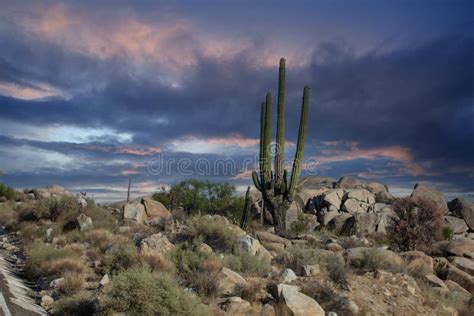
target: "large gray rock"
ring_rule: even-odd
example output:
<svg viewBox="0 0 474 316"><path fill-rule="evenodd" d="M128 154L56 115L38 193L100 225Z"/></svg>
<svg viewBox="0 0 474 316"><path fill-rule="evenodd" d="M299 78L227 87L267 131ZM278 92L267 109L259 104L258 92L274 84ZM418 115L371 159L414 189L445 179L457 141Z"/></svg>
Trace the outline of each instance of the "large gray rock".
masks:
<svg viewBox="0 0 474 316"><path fill-rule="evenodd" d="M216 292L217 296L221 297L226 296L239 296L242 289L244 289L247 284L246 280L241 276L237 273L227 268L223 267L219 272L217 276L216 288Z"/></svg>
<svg viewBox="0 0 474 316"><path fill-rule="evenodd" d="M428 274L424 276L425 282L426 280L428 284L433 287L438 287L443 289L447 289L447 287L443 281L435 275L433 274Z"/></svg>
<svg viewBox="0 0 474 316"><path fill-rule="evenodd" d="M474 258L474 240L469 239L465 238L458 238L457 239L450 241L446 246L445 252L449 255L461 257L465 257Z"/></svg>
<svg viewBox="0 0 474 316"><path fill-rule="evenodd" d="M245 236L241 236L238 240L238 249L241 251L257 257L261 260L269 263L273 257L267 249L262 246L258 239L256 239L248 235L243 235Z"/></svg>
<svg viewBox="0 0 474 316"><path fill-rule="evenodd" d="M375 198L373 194L368 191L364 189L355 189L347 192L344 198L345 199L352 199L372 205L375 204Z"/></svg>
<svg viewBox="0 0 474 316"><path fill-rule="evenodd" d="M329 210L330 206L334 206L335 210L339 210L341 207L343 197L345 193L343 189L332 189L334 190L330 190L323 194L322 200L324 201L325 206L329 207L328 208Z"/></svg>
<svg viewBox="0 0 474 316"><path fill-rule="evenodd" d="M167 238L167 237L160 233L151 236L140 241L139 247L141 252L148 252L155 253L160 255L164 255L175 247Z"/></svg>
<svg viewBox="0 0 474 316"><path fill-rule="evenodd" d="M375 233L385 234L387 233L387 229L391 224L391 219L387 213L383 212L384 213L357 213L353 216L346 220L340 232L341 234L346 235L353 235L362 236L371 235Z"/></svg>
<svg viewBox="0 0 474 316"><path fill-rule="evenodd" d="M327 226L330 222L340 214L338 211L334 211L334 210L326 213L321 216L322 218L321 223L323 226Z"/></svg>
<svg viewBox="0 0 474 316"><path fill-rule="evenodd" d="M297 277L295 273L292 269L286 269L281 273L280 278L280 282L283 283L290 283L297 279Z"/></svg>
<svg viewBox="0 0 474 316"><path fill-rule="evenodd" d="M444 216L444 222L445 226L448 226L452 228L454 233L457 234L461 234L466 232L470 229L469 228L466 223L462 218L458 218L453 216Z"/></svg>
<svg viewBox="0 0 474 316"><path fill-rule="evenodd" d="M284 284L280 284L270 289L271 294L275 297L277 303L275 307L275 314L279 316L287 315L300 316L323 316L326 314L322 308L316 301L300 292L298 287Z"/></svg>
<svg viewBox="0 0 474 316"><path fill-rule="evenodd" d="M291 241L289 240L269 232L261 231L257 231L255 234L258 239L265 248L269 249L270 248L268 247L273 245L278 244L282 246L277 248L283 249L287 247L291 246Z"/></svg>
<svg viewBox="0 0 474 316"><path fill-rule="evenodd" d="M474 230L474 203L471 202L467 200L459 198L456 198L448 203L449 210L456 215L464 219L464 220L471 230Z"/></svg>
<svg viewBox="0 0 474 316"><path fill-rule="evenodd" d="M148 219L157 217L161 218L165 220L171 217L171 214L163 204L148 197L144 197L141 202L144 206L146 214Z"/></svg>
<svg viewBox="0 0 474 316"><path fill-rule="evenodd" d="M354 189L363 188L364 186L362 181L354 177L350 176L342 176L335 185L335 187L345 189Z"/></svg>
<svg viewBox="0 0 474 316"><path fill-rule="evenodd" d="M143 204L139 203L140 202L137 202L133 203L128 203L124 205L123 210L123 219L135 221L140 224L145 224L147 217Z"/></svg>
<svg viewBox="0 0 474 316"><path fill-rule="evenodd" d="M353 216L352 214L346 213L339 213L339 215L329 222L328 227L332 230L337 234L342 234L347 221L349 221Z"/></svg>
<svg viewBox="0 0 474 316"><path fill-rule="evenodd" d="M300 207L296 201L293 201L286 213L286 228L287 230L291 230L291 226L293 223L294 222L298 221L298 217L302 214L303 214L303 208Z"/></svg>
<svg viewBox="0 0 474 316"><path fill-rule="evenodd" d="M327 177L313 176L302 177L298 186L299 188L310 189L332 189L335 182L335 179Z"/></svg>
<svg viewBox="0 0 474 316"><path fill-rule="evenodd" d="M470 275L474 276L474 260L462 257L450 257L449 259L452 264L458 268L470 274Z"/></svg>
<svg viewBox="0 0 474 316"><path fill-rule="evenodd" d="M414 188L413 193L412 191L411 197L417 198L418 197L426 199L431 201L435 203L443 212L443 214L447 214L448 212L448 207L445 199L442 193L434 188L428 185L417 183Z"/></svg>
<svg viewBox="0 0 474 316"><path fill-rule="evenodd" d="M94 228L92 218L85 215L85 214L82 213L77 217L77 221L79 225L80 230L83 231L90 230Z"/></svg>

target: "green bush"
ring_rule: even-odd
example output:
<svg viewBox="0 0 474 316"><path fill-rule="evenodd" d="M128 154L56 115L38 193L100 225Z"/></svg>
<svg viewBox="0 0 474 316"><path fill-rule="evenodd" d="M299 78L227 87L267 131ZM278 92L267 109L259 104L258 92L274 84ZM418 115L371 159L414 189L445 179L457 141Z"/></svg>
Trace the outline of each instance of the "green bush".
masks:
<svg viewBox="0 0 474 316"><path fill-rule="evenodd" d="M60 197L55 197L43 198L38 200L35 207L37 214L37 218L45 218L50 219L54 221L62 214L68 212L78 212L78 206L77 199L73 196L68 195L64 195Z"/></svg>
<svg viewBox="0 0 474 316"><path fill-rule="evenodd" d="M186 278L192 275L198 271L205 261L209 261L214 260L217 258L214 254L205 252L199 250L199 241L195 241L193 244L183 243L177 244L175 248L171 252L170 250L169 256L176 267L180 275Z"/></svg>
<svg viewBox="0 0 474 316"><path fill-rule="evenodd" d="M98 310L98 304L89 296L83 293L70 297L62 297L54 303L52 315L57 316L71 316L94 315Z"/></svg>
<svg viewBox="0 0 474 316"><path fill-rule="evenodd" d="M225 224L223 218L211 218L208 216L194 216L188 220L188 234L195 239L201 239L215 250L219 250L225 252L232 252L232 250L237 241L238 237L236 231L229 226Z"/></svg>
<svg viewBox="0 0 474 316"><path fill-rule="evenodd" d="M244 198L235 194L235 187L227 183L217 183L205 182L193 179L174 184L168 191L164 187L153 195L154 199L161 202L170 209L175 209L179 206L183 207L187 214L197 214L199 211L202 214L216 214L223 215L231 219L237 223L240 219L244 205Z"/></svg>
<svg viewBox="0 0 474 316"><path fill-rule="evenodd" d="M112 279L110 291L107 291L102 301L103 310L108 314L124 312L134 315L160 315L164 316L179 315L208 315L210 314L206 306L199 302L198 298L186 292L176 284L174 280L167 275L150 271L144 267L135 267L121 272Z"/></svg>
<svg viewBox="0 0 474 316"><path fill-rule="evenodd" d="M139 260L136 247L132 244L126 244L124 245L120 245L114 246L104 258L103 263L103 268L105 273L111 274L115 274L139 264Z"/></svg>
<svg viewBox="0 0 474 316"><path fill-rule="evenodd" d="M4 197L8 200L11 200L15 198L15 190L12 188L6 185L0 183L0 197Z"/></svg>
<svg viewBox="0 0 474 316"><path fill-rule="evenodd" d="M241 273L251 274L255 274L260 276L264 276L270 272L272 268L270 264L258 258L247 253L240 253L236 255L230 255L225 258L225 265L234 271Z"/></svg>
<svg viewBox="0 0 474 316"><path fill-rule="evenodd" d="M447 241L448 241L452 240L454 235L454 231L452 227L450 226L445 226L442 231L443 239Z"/></svg>

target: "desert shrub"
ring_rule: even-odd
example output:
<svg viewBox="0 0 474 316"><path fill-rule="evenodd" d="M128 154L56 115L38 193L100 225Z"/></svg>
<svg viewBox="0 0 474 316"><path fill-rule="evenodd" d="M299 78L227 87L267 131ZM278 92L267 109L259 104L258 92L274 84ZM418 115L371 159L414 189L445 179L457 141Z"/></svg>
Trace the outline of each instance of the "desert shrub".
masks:
<svg viewBox="0 0 474 316"><path fill-rule="evenodd" d="M217 288L217 276L218 272L222 266L222 261L215 259L211 259L203 262L193 274L187 276L187 280L188 284L193 287L196 291L204 297L209 298L213 298Z"/></svg>
<svg viewBox="0 0 474 316"><path fill-rule="evenodd" d="M37 240L32 243L28 244L25 248L26 261L25 264L25 273L26 277L30 279L34 279L41 275L41 265L49 261L70 256L74 256L74 253L70 250L61 249L57 249L48 244L46 244L39 240Z"/></svg>
<svg viewBox="0 0 474 316"><path fill-rule="evenodd" d="M35 223L28 222L24 222L19 225L18 230L21 235L23 242L30 242L38 238L43 238L46 228L38 225Z"/></svg>
<svg viewBox="0 0 474 316"><path fill-rule="evenodd" d="M152 272L166 272L173 275L176 273L176 268L173 262L168 258L160 254L151 252L147 252L138 254L138 259L141 263L145 264L149 267Z"/></svg>
<svg viewBox="0 0 474 316"><path fill-rule="evenodd" d="M291 225L290 229L291 233L297 236L307 232L310 230L310 226L311 224L307 219L304 213L298 215L297 220L291 223Z"/></svg>
<svg viewBox="0 0 474 316"><path fill-rule="evenodd" d="M454 231L452 227L450 226L444 226L442 230L443 239L447 241L448 241L452 240L454 235Z"/></svg>
<svg viewBox="0 0 474 316"><path fill-rule="evenodd" d="M175 248L169 252L169 256L174 264L176 265L179 274L185 277L191 275L197 271L202 264L206 261L210 261L216 259L216 257L214 254L206 252L199 250L199 241L194 241L192 244L188 243L181 243L177 244Z"/></svg>
<svg viewBox="0 0 474 316"><path fill-rule="evenodd" d="M357 248L358 247L363 247L367 246L363 239L353 236L349 236L351 237L341 237L338 239L338 243L345 249Z"/></svg>
<svg viewBox="0 0 474 316"><path fill-rule="evenodd" d="M105 295L102 301L102 305L105 312L110 314L124 312L136 315L208 315L209 313L206 307L200 303L197 297L187 293L176 284L174 280L164 274L152 272L144 267L135 267L121 272L112 279L110 290Z"/></svg>
<svg viewBox="0 0 474 316"><path fill-rule="evenodd" d="M438 241L442 238L443 216L442 211L436 204L429 200L420 198L402 198L394 200L393 209L396 215L389 231L389 238L393 246L403 251L407 251L416 249L421 250L427 250L429 246Z"/></svg>
<svg viewBox="0 0 474 316"><path fill-rule="evenodd" d="M12 229L17 226L16 225L18 221L18 213L15 211L13 209L10 205L6 204L5 206L3 205L0 206L0 225L4 226L8 229Z"/></svg>
<svg viewBox="0 0 474 316"><path fill-rule="evenodd" d="M136 247L132 244L126 244L124 245L118 245L113 247L107 254L104 258L103 263L103 268L106 273L111 274L118 274L121 270L125 270L139 263Z"/></svg>
<svg viewBox="0 0 474 316"><path fill-rule="evenodd" d="M177 209L171 211L171 212L173 220L176 220L181 222L185 222L187 218L187 215L184 209L179 208Z"/></svg>
<svg viewBox="0 0 474 316"><path fill-rule="evenodd" d="M94 315L98 311L97 304L94 299L85 293L83 292L71 297L62 297L54 303L52 315L57 316L73 316Z"/></svg>
<svg viewBox="0 0 474 316"><path fill-rule="evenodd" d="M104 251L108 248L114 244L114 239L118 238L120 237L116 236L111 232L105 229L95 229L88 231L84 232L84 241L85 241L91 245L98 248L102 251Z"/></svg>
<svg viewBox="0 0 474 316"><path fill-rule="evenodd" d="M36 204L36 210L37 208L39 218L48 218L54 221L64 212L77 212L79 208L78 206L77 199L73 196L67 195L63 195L59 197L43 198L38 200Z"/></svg>
<svg viewBox="0 0 474 316"><path fill-rule="evenodd" d="M247 284L242 291L241 297L245 300L253 303L258 301L259 297L259 294L263 292L267 292L264 290L266 284L265 281L260 280L256 279L252 279L247 281Z"/></svg>
<svg viewBox="0 0 474 316"><path fill-rule="evenodd" d="M267 274L271 271L271 264L247 253L243 252L236 255L230 255L226 257L224 261L226 266L235 271L240 273L253 274L263 276Z"/></svg>
<svg viewBox="0 0 474 316"><path fill-rule="evenodd" d="M76 294L83 290L85 283L85 277L83 273L82 272L72 271L68 271L63 274L63 279L60 283L58 287L59 292L67 296L71 296Z"/></svg>
<svg viewBox="0 0 474 316"><path fill-rule="evenodd" d="M354 260L351 264L359 273L363 273L368 272L379 270L385 270L394 273L398 273L405 272L404 267L398 263L392 260L376 248L369 248L364 250L362 254L363 256L361 260Z"/></svg>
<svg viewBox="0 0 474 316"><path fill-rule="evenodd" d="M86 215L90 217L93 221L94 228L99 229L104 229L112 231L117 228L116 222L117 218L113 214L113 213L104 208L94 205L89 205L81 211Z"/></svg>
<svg viewBox="0 0 474 316"><path fill-rule="evenodd" d="M1 184L0 182L0 197L4 197L8 200L13 200L15 197L15 190L12 188L4 184Z"/></svg>
<svg viewBox="0 0 474 316"><path fill-rule="evenodd" d="M346 287L348 284L348 273L349 271L344 261L341 257L334 255L328 261L326 265L326 269L328 273L329 278L335 283L341 286Z"/></svg>
<svg viewBox="0 0 474 316"><path fill-rule="evenodd" d="M322 252L317 249L304 248L296 247L292 247L280 253L276 258L276 262L288 268L298 271L302 266L307 265L311 265L323 263L325 262L327 256L323 255Z"/></svg>
<svg viewBox="0 0 474 316"><path fill-rule="evenodd" d="M206 216L195 216L187 220L188 228L188 234L195 239L201 239L213 249L225 252L232 252L232 250L237 241L238 237L235 231L217 219L212 219Z"/></svg>

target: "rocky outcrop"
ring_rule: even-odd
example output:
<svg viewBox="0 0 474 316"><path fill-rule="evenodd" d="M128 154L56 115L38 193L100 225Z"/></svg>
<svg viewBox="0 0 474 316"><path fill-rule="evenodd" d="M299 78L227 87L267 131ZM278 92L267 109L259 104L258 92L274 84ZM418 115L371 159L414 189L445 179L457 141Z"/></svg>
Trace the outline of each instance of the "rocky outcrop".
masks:
<svg viewBox="0 0 474 316"><path fill-rule="evenodd" d="M448 203L449 211L453 213L455 215L463 219L465 219L464 220L471 230L474 230L474 203L471 202L464 199L456 198Z"/></svg>
<svg viewBox="0 0 474 316"><path fill-rule="evenodd" d="M411 197L417 198L418 197L426 199L431 201L440 208L443 212L443 214L447 214L448 212L448 207L445 199L444 198L443 194L434 188L428 185L417 183L414 188L413 193L412 191Z"/></svg>
<svg viewBox="0 0 474 316"><path fill-rule="evenodd" d="M86 215L81 213L77 218L77 221L79 225L79 229L82 231L90 230L93 229L93 222L91 217L86 216Z"/></svg>
<svg viewBox="0 0 474 316"><path fill-rule="evenodd" d="M241 276L237 273L227 268L223 267L219 272L217 276L216 287L216 292L217 296L221 297L226 296L239 296L241 292L247 284L246 280Z"/></svg>
<svg viewBox="0 0 474 316"><path fill-rule="evenodd" d="M286 248L287 247L291 246L291 241L289 240L269 232L259 231L257 233L256 231L256 236L262 245L267 249L271 251L272 250L281 250Z"/></svg>
<svg viewBox="0 0 474 316"><path fill-rule="evenodd" d="M145 224L147 218L145 210L145 208L142 203L136 202L134 203L128 203L124 205L123 210L123 219L126 220L131 220L136 222L139 224Z"/></svg>
<svg viewBox="0 0 474 316"><path fill-rule="evenodd" d="M469 228L466 223L462 218L458 218L453 216L444 216L443 221L444 219L444 225L452 228L454 233L457 234L462 234L468 231L470 229Z"/></svg>
<svg viewBox="0 0 474 316"><path fill-rule="evenodd" d="M297 277L295 273L292 269L286 269L281 273L280 278L280 282L283 283L290 283L297 279Z"/></svg>
<svg viewBox="0 0 474 316"><path fill-rule="evenodd" d="M150 252L155 253L161 255L165 255L166 253L174 248L174 246L167 238L167 237L160 233L151 236L140 241L139 247L141 252Z"/></svg>
<svg viewBox="0 0 474 316"><path fill-rule="evenodd" d="M449 242L446 246L445 251L448 256L454 256L463 257L474 258L474 240L469 239L460 237L456 239Z"/></svg>
<svg viewBox="0 0 474 316"><path fill-rule="evenodd" d="M270 288L270 292L276 300L275 312L276 316L290 315L297 316L324 316L325 312L322 308L316 301L300 292L298 287L284 284L278 284L280 285L275 285Z"/></svg>
<svg viewBox="0 0 474 316"><path fill-rule="evenodd" d="M239 250L243 252L249 253L250 255L258 257L261 260L269 263L273 257L267 249L262 246L258 240L248 235L244 235L239 238L237 244Z"/></svg>
<svg viewBox="0 0 474 316"><path fill-rule="evenodd" d="M355 235L359 236L370 235L375 233L386 234L387 228L391 223L391 213L384 212L378 213L357 213L347 219L339 232L344 235Z"/></svg>

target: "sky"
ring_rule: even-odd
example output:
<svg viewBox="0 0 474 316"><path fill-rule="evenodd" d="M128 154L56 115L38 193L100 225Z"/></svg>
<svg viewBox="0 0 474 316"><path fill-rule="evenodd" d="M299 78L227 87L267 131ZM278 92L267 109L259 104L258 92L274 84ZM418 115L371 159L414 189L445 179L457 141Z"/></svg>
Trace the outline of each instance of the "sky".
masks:
<svg viewBox="0 0 474 316"><path fill-rule="evenodd" d="M396 195L409 194L416 182L428 183L443 191L447 197L463 196L474 201L474 3L470 1L104 1L0 1L0 171L0 181L16 188L29 188L58 184L73 192L86 191L100 201L125 199L128 179L132 178L132 196L141 196L190 178L233 183L241 193L251 183L250 172L255 169L259 146L260 104L268 91L273 94L275 118L279 58L286 58L286 164L290 170L295 152L303 86L311 86L310 110L302 174L334 177L350 175L387 184Z"/></svg>

